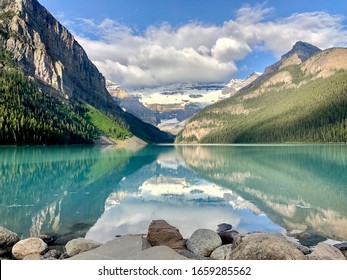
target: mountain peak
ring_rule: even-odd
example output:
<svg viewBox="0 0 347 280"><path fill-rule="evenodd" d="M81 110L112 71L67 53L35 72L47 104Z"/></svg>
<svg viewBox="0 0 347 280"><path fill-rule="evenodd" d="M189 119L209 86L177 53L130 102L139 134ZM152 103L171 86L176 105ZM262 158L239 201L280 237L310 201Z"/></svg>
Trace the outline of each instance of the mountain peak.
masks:
<svg viewBox="0 0 347 280"><path fill-rule="evenodd" d="M300 58L302 62L306 61L309 58L322 50L312 44L305 42L299 41L297 42L296 42L292 49L287 53L282 56L281 60L284 60L290 57L295 54Z"/></svg>

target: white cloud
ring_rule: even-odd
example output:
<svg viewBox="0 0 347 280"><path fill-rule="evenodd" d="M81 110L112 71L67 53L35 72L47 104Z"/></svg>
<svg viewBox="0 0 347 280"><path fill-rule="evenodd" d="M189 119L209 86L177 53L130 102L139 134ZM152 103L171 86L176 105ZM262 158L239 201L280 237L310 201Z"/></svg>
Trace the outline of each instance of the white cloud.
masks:
<svg viewBox="0 0 347 280"><path fill-rule="evenodd" d="M76 37L101 72L109 79L128 87L141 86L152 86L180 81L224 81L229 79L237 72L236 62L240 61L254 51L272 51L274 55L279 56L290 50L297 40L305 41L324 49L333 46L346 46L347 38L347 29L343 24L344 18L340 15L332 15L325 12L317 12L294 14L288 17L270 21L266 17L274 11L261 5L253 6L245 5L236 12L236 18L226 22L222 26L211 25L207 26L198 22L189 23L178 28L173 27L167 23L157 26L149 26L142 35L138 35L130 28L108 19L98 23L89 19L78 19L80 32Z"/></svg>
<svg viewBox="0 0 347 280"><path fill-rule="evenodd" d="M239 40L232 38L221 38L216 41L216 42L214 46L212 47L211 52L212 56L221 61L227 62L240 60L244 58L247 54L251 52L252 50L248 44Z"/></svg>

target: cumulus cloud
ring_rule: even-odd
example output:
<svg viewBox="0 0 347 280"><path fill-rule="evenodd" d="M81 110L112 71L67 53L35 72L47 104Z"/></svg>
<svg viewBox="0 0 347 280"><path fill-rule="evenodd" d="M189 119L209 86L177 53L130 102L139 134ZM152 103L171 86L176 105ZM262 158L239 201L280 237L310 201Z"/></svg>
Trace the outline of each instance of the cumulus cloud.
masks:
<svg viewBox="0 0 347 280"><path fill-rule="evenodd" d="M128 87L147 86L153 86L177 82L210 81L225 81L229 79L238 71L236 63L242 61L246 56L255 51L271 51L275 56L279 56L290 50L297 40L306 41L323 49L334 46L346 46L347 38L347 30L343 23L345 18L341 15L332 15L325 12L297 13L285 18L273 20L266 19L274 10L261 5L254 6L244 5L237 12L235 18L225 22L221 25L208 25L198 22L191 22L182 26L175 28L168 23L163 23L159 26L150 26L141 34L137 34L134 30L111 19L106 19L100 22L88 19L78 19L80 32L76 34L76 38L102 73L109 79Z"/></svg>

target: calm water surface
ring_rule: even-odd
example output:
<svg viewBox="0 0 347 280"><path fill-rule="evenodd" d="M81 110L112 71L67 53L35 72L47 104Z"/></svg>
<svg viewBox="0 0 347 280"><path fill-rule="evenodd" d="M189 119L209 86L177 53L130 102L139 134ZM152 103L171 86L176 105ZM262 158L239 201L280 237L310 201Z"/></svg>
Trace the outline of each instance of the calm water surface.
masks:
<svg viewBox="0 0 347 280"><path fill-rule="evenodd" d="M0 225L18 233L22 237L49 234L57 238L71 239L79 236L103 242L128 233L146 233L150 222L154 219L164 219L179 229L186 239L198 228L216 229L219 223L229 223L240 232L259 231L279 232L285 234L293 230L301 231L303 237L315 242L326 239L347 240L347 145L291 145L253 146L151 146L135 151L111 148L86 146L64 147L0 147Z"/></svg>

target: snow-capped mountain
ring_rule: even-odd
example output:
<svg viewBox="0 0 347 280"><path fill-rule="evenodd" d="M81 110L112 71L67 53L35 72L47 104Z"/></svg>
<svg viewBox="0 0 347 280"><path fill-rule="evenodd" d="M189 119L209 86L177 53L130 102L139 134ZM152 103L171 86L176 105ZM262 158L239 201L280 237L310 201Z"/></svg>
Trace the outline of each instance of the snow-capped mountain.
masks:
<svg viewBox="0 0 347 280"><path fill-rule="evenodd" d="M214 83L179 83L153 88L140 88L127 91L119 85L110 81L107 82L107 87L110 92L122 109L132 114L146 122L150 123L164 130L169 131L175 134L179 132L183 127L185 122L198 112L207 106L229 97L245 86L254 81L260 74L254 73L245 80L232 80L227 84L218 82Z"/></svg>
<svg viewBox="0 0 347 280"><path fill-rule="evenodd" d="M108 80L106 80L106 86L109 92L112 96L112 97L117 98L128 98L129 96L128 92L120 85Z"/></svg>
<svg viewBox="0 0 347 280"><path fill-rule="evenodd" d="M176 109L179 104L182 108L185 104L193 103L199 104L202 108L215 102L221 99L225 98L222 94L221 90L223 89L225 84L221 83L177 83L175 84L152 88L142 88L136 89L130 92L130 94L136 95L140 96L141 102L147 106L160 105L174 105Z"/></svg>
<svg viewBox="0 0 347 280"><path fill-rule="evenodd" d="M244 80L240 79L233 79L223 88L222 93L228 95L232 95L236 93L243 88L247 86L257 79L258 77L262 75L262 74L257 72L253 72L251 75Z"/></svg>

